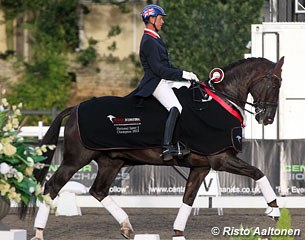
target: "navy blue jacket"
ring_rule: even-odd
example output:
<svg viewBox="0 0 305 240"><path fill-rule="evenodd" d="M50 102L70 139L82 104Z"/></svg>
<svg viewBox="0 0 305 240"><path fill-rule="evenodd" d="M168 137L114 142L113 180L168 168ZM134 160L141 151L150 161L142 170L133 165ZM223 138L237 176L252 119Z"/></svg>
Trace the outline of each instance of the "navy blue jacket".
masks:
<svg viewBox="0 0 305 240"><path fill-rule="evenodd" d="M140 45L140 58L144 71L144 75L139 85L132 94L133 96L148 97L152 94L159 83L161 79L177 81L182 80L182 70L173 66L170 62L167 49L165 45L162 40L158 37L152 34L145 32L142 37Z"/></svg>

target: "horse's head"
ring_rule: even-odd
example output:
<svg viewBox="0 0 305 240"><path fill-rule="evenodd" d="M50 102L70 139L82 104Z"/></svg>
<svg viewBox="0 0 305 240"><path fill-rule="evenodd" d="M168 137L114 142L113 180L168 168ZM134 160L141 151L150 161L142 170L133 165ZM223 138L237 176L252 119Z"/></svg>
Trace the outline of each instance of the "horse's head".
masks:
<svg viewBox="0 0 305 240"><path fill-rule="evenodd" d="M250 92L254 99L255 115L255 119L261 124L267 125L273 123L277 108L278 107L279 91L281 85L282 77L281 79L282 66L284 62L284 57L282 57L276 64L273 69L270 69L260 80L255 82L250 89Z"/></svg>

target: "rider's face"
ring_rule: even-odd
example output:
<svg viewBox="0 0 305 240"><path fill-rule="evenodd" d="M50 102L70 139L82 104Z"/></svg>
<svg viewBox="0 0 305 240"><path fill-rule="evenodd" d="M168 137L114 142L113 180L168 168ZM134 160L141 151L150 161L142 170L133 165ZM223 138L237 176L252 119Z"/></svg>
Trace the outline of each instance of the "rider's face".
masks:
<svg viewBox="0 0 305 240"><path fill-rule="evenodd" d="M162 26L164 22L163 17L162 15L158 15L157 17L152 17L151 19L152 21L151 20L152 24L155 20L155 25L158 31L161 30Z"/></svg>

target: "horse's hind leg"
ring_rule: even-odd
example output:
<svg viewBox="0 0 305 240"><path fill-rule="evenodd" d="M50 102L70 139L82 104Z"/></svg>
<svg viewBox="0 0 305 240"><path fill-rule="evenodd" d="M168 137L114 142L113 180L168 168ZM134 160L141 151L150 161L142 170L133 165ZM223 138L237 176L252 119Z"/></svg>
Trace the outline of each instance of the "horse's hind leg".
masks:
<svg viewBox="0 0 305 240"><path fill-rule="evenodd" d="M223 171L240 175L247 176L255 180L261 191L268 205L265 214L270 217L274 219L279 218L280 214L276 199L276 195L267 178L259 169L251 165L237 157L236 154L230 151L228 151L217 155L209 156L209 162L211 166L214 170Z"/></svg>
<svg viewBox="0 0 305 240"><path fill-rule="evenodd" d="M106 156L102 156L97 159L98 168L98 172L95 180L89 192L93 196L101 203L104 207L117 221L121 227L121 235L128 239L130 238L133 233L133 230L128 217L127 213L114 202L112 198L108 195L109 191L111 185L115 179L119 171L124 164L122 160L115 159L111 159Z"/></svg>
<svg viewBox="0 0 305 240"><path fill-rule="evenodd" d="M45 186L44 195L49 193L51 198L53 199L56 197L60 190L79 169L88 164L95 155L100 154L97 152L91 151L83 147L78 138L73 138L73 136L68 136L65 140L65 149L63 155L63 160L59 168L53 175L50 180L46 182ZM45 203L41 203L38 210L35 220L34 225L35 230L36 228L36 234L33 240L43 240L43 230L46 226L50 210L50 206L46 205ZM73 147L76 149L71 149ZM66 141L69 140L69 142Z"/></svg>
<svg viewBox="0 0 305 240"><path fill-rule="evenodd" d="M191 168L190 171L188 179L186 184L186 188L183 197L183 202L179 210L174 223L173 226L175 234L175 235L172 239L179 240L177 239L186 240L183 236L187 221L191 212L193 203L194 203L198 191L203 181L209 172L210 171L210 167L208 166L206 167L198 168Z"/></svg>
<svg viewBox="0 0 305 240"><path fill-rule="evenodd" d="M60 190L78 170L89 163L92 159L88 158L87 161L78 161L75 155L74 161L81 164L69 164L73 160L68 158L64 152L64 159L61 165L57 171L53 175L49 181L45 184L45 189L44 194L50 193L51 198L54 200ZM44 203L40 203L40 204L35 220L34 225L34 229L36 229L35 233L35 237L30 240L43 240L43 230L46 226L50 210L50 206L49 206Z"/></svg>

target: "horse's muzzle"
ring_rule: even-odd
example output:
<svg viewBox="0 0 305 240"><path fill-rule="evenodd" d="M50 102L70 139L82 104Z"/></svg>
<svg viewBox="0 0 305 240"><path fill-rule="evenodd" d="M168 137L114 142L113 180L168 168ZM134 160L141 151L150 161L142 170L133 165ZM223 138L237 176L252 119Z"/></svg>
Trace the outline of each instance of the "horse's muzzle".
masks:
<svg viewBox="0 0 305 240"><path fill-rule="evenodd" d="M274 117L271 117L266 114L257 114L255 117L255 118L259 124L268 125L273 123L274 121Z"/></svg>

